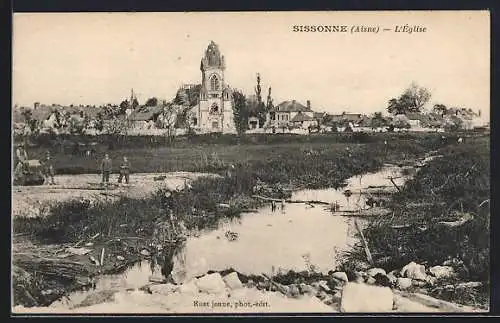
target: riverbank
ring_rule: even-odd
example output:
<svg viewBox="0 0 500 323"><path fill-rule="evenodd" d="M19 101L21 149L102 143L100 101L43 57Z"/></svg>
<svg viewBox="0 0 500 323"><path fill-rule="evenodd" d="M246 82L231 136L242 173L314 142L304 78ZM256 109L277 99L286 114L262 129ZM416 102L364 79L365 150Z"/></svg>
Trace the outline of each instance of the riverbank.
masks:
<svg viewBox="0 0 500 323"><path fill-rule="evenodd" d="M177 223L183 223L187 231L194 232L201 229L217 227L220 219L238 217L243 211L258 208L264 202L253 199L254 189L261 182L275 187L285 184L297 188L340 187L348 177L379 169L385 162L403 163L427 151L446 145L438 135L422 141L401 141L364 144L328 144L322 143L312 146L293 143L273 147L274 151L264 159L262 153L252 152L251 157L240 152L240 159L230 177L212 178L201 178L190 183L190 188L176 191L160 190L150 197L140 199L120 198L110 203L91 204L85 201L70 201L57 205L44 217L30 219L21 217L14 219L14 233L25 234L41 248L48 243L76 245L93 243L93 258L99 260L103 249L105 262L110 269L98 268L97 275L125 268L124 263L155 257L166 263L176 246L168 242L173 235L169 220L170 209ZM31 295L15 294L15 304L47 304L47 281L59 280L53 272L51 276L34 277L33 281L24 278L21 288L30 291ZM211 158L204 164L209 170L216 171L226 170L229 162L219 156L207 155ZM97 267L90 262L88 254L80 256L87 267ZM62 289L66 291L74 286L74 280L69 279Z"/></svg>
<svg viewBox="0 0 500 323"><path fill-rule="evenodd" d="M390 197L391 216L378 218L368 222L363 234L373 258L373 264L368 263L364 247L360 244L344 255L343 268L352 279L369 279L374 284L376 279L370 279L366 272L367 268L378 268L385 274L392 273L376 283L389 285L401 290L419 291L444 300L485 309L489 308L490 291L489 274L490 262L489 258L490 178L490 165L489 138L479 138L462 144L441 148L438 153L439 157L430 161L423 167L397 192Z"/></svg>

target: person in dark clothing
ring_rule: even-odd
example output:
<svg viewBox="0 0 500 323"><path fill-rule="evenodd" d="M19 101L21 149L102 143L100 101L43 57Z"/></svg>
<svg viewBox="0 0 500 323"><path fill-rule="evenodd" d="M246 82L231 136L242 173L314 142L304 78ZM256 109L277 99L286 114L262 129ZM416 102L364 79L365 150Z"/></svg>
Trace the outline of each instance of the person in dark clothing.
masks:
<svg viewBox="0 0 500 323"><path fill-rule="evenodd" d="M121 183L124 176L125 180L125 184L129 184L130 166L131 166L126 156L125 157L124 155L122 164L120 166L120 174L118 179L118 183Z"/></svg>
<svg viewBox="0 0 500 323"><path fill-rule="evenodd" d="M112 160L110 159L108 154L105 154L105 156L101 163L102 179L102 183L109 183L109 179L112 169Z"/></svg>
<svg viewBox="0 0 500 323"><path fill-rule="evenodd" d="M54 178L55 174L54 169L52 163L52 159L50 153L51 152L47 152L46 159L45 157L44 164L44 174L48 184L51 185L55 185L55 181ZM50 181L49 182L49 177L52 180Z"/></svg>
<svg viewBox="0 0 500 323"><path fill-rule="evenodd" d="M274 212L276 211L276 203L273 199L273 201L271 201L271 211Z"/></svg>

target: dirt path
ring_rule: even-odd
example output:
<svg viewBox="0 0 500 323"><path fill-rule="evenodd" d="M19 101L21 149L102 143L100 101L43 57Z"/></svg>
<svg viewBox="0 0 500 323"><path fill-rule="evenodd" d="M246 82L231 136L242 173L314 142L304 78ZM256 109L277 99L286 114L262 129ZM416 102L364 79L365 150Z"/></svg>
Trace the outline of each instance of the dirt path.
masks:
<svg viewBox="0 0 500 323"><path fill-rule="evenodd" d="M94 200L113 199L122 196L126 196L140 198L146 197L155 191L160 188L167 188L174 189L182 187L186 181L191 181L202 176L219 176L213 174L182 172L175 172L171 173L148 173L132 174L128 185L124 184L118 186L116 175L111 178L112 185L109 190L98 189L101 179L99 174L64 175L56 176L56 185L30 186L12 186L12 216L27 216L34 217L42 215L44 211L44 206L57 202L74 199L87 199ZM157 177L161 177L160 181Z"/></svg>

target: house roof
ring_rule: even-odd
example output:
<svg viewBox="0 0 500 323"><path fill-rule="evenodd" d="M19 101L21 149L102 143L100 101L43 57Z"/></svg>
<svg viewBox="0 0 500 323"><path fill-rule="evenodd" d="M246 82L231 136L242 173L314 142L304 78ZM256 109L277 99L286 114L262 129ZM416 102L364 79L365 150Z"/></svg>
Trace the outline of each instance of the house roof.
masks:
<svg viewBox="0 0 500 323"><path fill-rule="evenodd" d="M354 122L361 122L363 119L363 115L359 113L342 113L344 114L334 115L331 116L332 120L332 121L339 122L343 121Z"/></svg>
<svg viewBox="0 0 500 323"><path fill-rule="evenodd" d="M151 107L141 106L136 110L129 116L129 120L134 121L148 121L153 119L161 112L162 108L161 106L157 106Z"/></svg>
<svg viewBox="0 0 500 323"><path fill-rule="evenodd" d="M314 112L313 114L313 118L316 119L321 119L328 113L324 112Z"/></svg>
<svg viewBox="0 0 500 323"><path fill-rule="evenodd" d="M288 101L284 101L278 105L273 108L274 113L275 112L309 112L313 111L309 108L294 100L290 100Z"/></svg>
<svg viewBox="0 0 500 323"><path fill-rule="evenodd" d="M310 121L315 120L314 118L301 112L299 112L289 121L292 122L297 122Z"/></svg>

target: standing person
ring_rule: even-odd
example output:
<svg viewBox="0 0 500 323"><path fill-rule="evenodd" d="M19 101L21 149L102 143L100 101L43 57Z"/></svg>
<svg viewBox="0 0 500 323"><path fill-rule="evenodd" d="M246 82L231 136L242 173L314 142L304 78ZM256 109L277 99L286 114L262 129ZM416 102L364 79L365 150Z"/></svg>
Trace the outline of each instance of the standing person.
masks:
<svg viewBox="0 0 500 323"><path fill-rule="evenodd" d="M130 164L127 157L125 156L124 155L123 160L120 166L120 174L118 179L118 183L121 183L124 176L125 178L125 183L128 184L129 184Z"/></svg>
<svg viewBox="0 0 500 323"><path fill-rule="evenodd" d="M49 151L47 151L47 153L46 157L44 161L44 174L48 184L50 185L54 185L56 184L54 178L55 174L54 169L52 163L52 159ZM50 181L49 182L49 177L52 180Z"/></svg>
<svg viewBox="0 0 500 323"><path fill-rule="evenodd" d="M271 211L274 213L276 209L276 203L273 199L271 202Z"/></svg>
<svg viewBox="0 0 500 323"><path fill-rule="evenodd" d="M101 163L102 179L102 183L104 184L108 184L111 171L112 171L112 160L110 159L108 154L105 154L105 156Z"/></svg>
<svg viewBox="0 0 500 323"><path fill-rule="evenodd" d="M285 212L285 199L282 199L281 202L281 208L283 215Z"/></svg>

